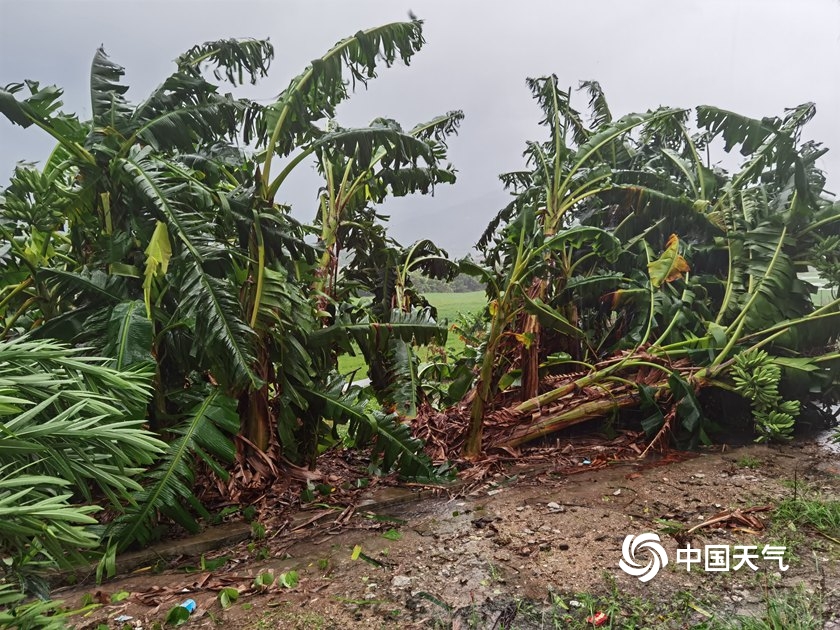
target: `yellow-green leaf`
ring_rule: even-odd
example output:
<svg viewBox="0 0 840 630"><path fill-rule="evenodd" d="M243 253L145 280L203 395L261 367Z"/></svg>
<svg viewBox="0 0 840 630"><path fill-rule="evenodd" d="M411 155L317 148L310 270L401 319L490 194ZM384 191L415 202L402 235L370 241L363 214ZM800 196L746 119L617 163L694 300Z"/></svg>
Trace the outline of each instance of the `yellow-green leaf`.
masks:
<svg viewBox="0 0 840 630"><path fill-rule="evenodd" d="M151 292L153 279L163 275L167 272L169 262L172 256L172 251L167 226L159 220L145 253L147 257L145 275L143 286L147 317L151 320Z"/></svg>
<svg viewBox="0 0 840 630"><path fill-rule="evenodd" d="M677 234L672 234L667 241L665 250L660 258L654 261L650 262L648 266L651 282L655 288L659 288L662 284L673 281L682 277L684 273L689 271L689 266L687 262L679 253L679 246L680 242Z"/></svg>

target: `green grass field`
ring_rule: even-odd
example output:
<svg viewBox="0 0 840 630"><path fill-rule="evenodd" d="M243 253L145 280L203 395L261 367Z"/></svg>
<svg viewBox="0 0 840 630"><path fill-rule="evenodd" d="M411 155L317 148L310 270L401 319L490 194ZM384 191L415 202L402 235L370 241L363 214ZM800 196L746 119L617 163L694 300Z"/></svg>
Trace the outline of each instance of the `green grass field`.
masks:
<svg viewBox="0 0 840 630"><path fill-rule="evenodd" d="M460 313L472 313L480 311L486 304L486 297L483 291L462 293L426 293L427 300L438 309L438 321L445 322L450 325L456 321ZM360 353L355 356L343 355L339 358L339 370L343 375L357 369L356 378L367 378L365 363ZM447 352L459 351L463 343L458 337L450 332L446 345ZM424 356L421 349L421 357Z"/></svg>
<svg viewBox="0 0 840 630"><path fill-rule="evenodd" d="M447 320L450 324L453 323L460 313L473 313L479 311L484 308L487 302L485 293L481 291L461 293L429 293L425 295L428 301L438 309L438 317L442 320Z"/></svg>

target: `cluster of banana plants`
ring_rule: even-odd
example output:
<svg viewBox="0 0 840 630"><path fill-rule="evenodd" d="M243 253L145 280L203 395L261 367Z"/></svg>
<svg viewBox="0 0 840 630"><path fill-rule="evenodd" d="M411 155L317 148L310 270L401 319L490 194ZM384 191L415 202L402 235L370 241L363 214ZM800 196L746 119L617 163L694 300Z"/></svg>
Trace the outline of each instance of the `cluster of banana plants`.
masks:
<svg viewBox="0 0 840 630"><path fill-rule="evenodd" d="M527 170L500 176L514 198L490 223L478 245L484 254L483 265L465 264L463 270L484 279L490 303L487 339L470 406L470 420L463 452L471 458L481 454L484 421L504 389L514 387L521 426L492 445L515 446L583 419L609 415L621 407L646 406L652 413L644 424L652 436L668 434L687 444L706 438L707 422L695 395L701 387L714 386L735 392L752 402L758 439L789 438L801 401L817 394L835 396L840 357L837 352L839 300L835 299L818 308L814 303L815 288L802 279L803 273L818 270L827 286L837 286L837 249L832 247L840 233L840 206L824 189L825 179L815 162L827 149L801 139L802 129L816 111L811 103L786 111L783 117L757 120L705 105L692 110L664 108L614 119L598 83L586 82L580 87L590 95L587 112L572 107L572 91L559 88L556 75L527 82L543 113L549 139L526 145ZM734 148L742 158L732 171L712 162L712 155L727 155L723 163L732 165ZM570 374L559 387L541 386L544 376ZM544 406L566 400L550 412Z"/></svg>
<svg viewBox="0 0 840 630"><path fill-rule="evenodd" d="M420 394L413 346L445 339L446 330L411 286L407 271L421 269L438 278L455 273L444 252L425 241L407 249L388 238L375 207L389 196L431 193L435 185L453 183L456 171L447 161L447 139L456 132L463 115L455 110L405 131L394 120L376 119L367 127L347 129L334 123L335 109L357 85L376 77L377 67L409 62L424 43L421 21L414 19L367 30L341 41L292 80L272 104L261 104L223 92L223 82L236 87L266 77L275 51L267 40L221 40L193 47L177 59L174 72L139 104L127 101L123 69L98 50L90 73L91 119L85 121L62 111L61 89L28 81L0 88L0 112L12 123L50 134L57 144L42 168L21 163L0 198L0 370L11 369L5 354L54 344L85 382L63 398L28 397L29 375L21 373L2 383L0 510L49 502L38 490L52 474L70 493L52 498L93 504L106 496L116 514L104 534L116 550L151 541L161 514L194 531L205 510L193 493L197 461L240 491L273 482L289 463L309 466L343 423L360 446L371 445L383 468L421 477L435 476L431 464L396 412L411 413ZM313 224L300 223L276 199L291 171L316 159L326 181ZM77 452L82 462L43 472L48 454L25 441L29 424L54 411L40 432L65 432L88 444ZM347 385L336 372L336 355L351 350L355 340L371 364L374 395ZM54 531L67 533L79 547L90 541L72 528L91 524L90 509L76 506L75 516ZM27 545L4 535L3 557L15 549L56 556L48 538ZM106 386L87 380L86 357L96 356ZM21 460L4 459L20 441ZM35 489L16 492L22 482Z"/></svg>

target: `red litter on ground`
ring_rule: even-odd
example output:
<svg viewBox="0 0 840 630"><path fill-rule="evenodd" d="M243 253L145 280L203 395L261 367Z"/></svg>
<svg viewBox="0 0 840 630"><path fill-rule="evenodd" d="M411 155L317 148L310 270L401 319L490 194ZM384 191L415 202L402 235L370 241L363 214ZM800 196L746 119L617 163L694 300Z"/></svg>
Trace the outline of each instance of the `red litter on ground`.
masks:
<svg viewBox="0 0 840 630"><path fill-rule="evenodd" d="M608 621L608 616L603 612L599 612L594 615L587 617L586 622L592 624L597 627L602 626Z"/></svg>

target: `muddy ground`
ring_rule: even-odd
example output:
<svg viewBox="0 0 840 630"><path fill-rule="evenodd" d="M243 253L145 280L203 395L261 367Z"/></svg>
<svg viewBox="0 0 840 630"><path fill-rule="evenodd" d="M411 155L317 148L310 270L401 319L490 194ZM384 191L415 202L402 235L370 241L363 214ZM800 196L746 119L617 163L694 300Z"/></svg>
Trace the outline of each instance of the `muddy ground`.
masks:
<svg viewBox="0 0 840 630"><path fill-rule="evenodd" d="M151 568L95 586L66 588L54 594L73 605L124 597L74 619L77 628L155 628L164 621L170 608L189 596L199 605L184 628L526 628L593 627L598 611L608 619L603 627L721 627L737 623L738 615L762 617L769 601L790 596L805 598L816 620L810 627L840 628L840 544L806 526L775 518L773 509L750 512L749 508L773 507L794 496L840 501L840 456L810 441L778 447L752 445L734 450L717 448L660 467L649 461L620 463L592 472L580 461L580 474L560 475L550 470L501 474L463 496L446 496L378 509L376 515L360 507L339 531L331 523L333 516L299 526L327 510L317 507L298 518L295 543L257 527L258 538L205 556L205 568L219 555L229 558L225 566L206 571L196 558L154 574ZM695 548L707 545L786 545L788 570L780 571L778 560L754 559L758 569L710 573L695 565L690 572L675 562L678 547L689 543ZM657 532L671 562L645 584L618 567L625 535ZM298 573L298 585L254 588L254 577L266 572L289 577L290 570ZM719 513L739 509L745 516L686 532ZM224 611L218 599L221 587L236 588L243 593ZM642 552L636 558L646 565L651 556Z"/></svg>

